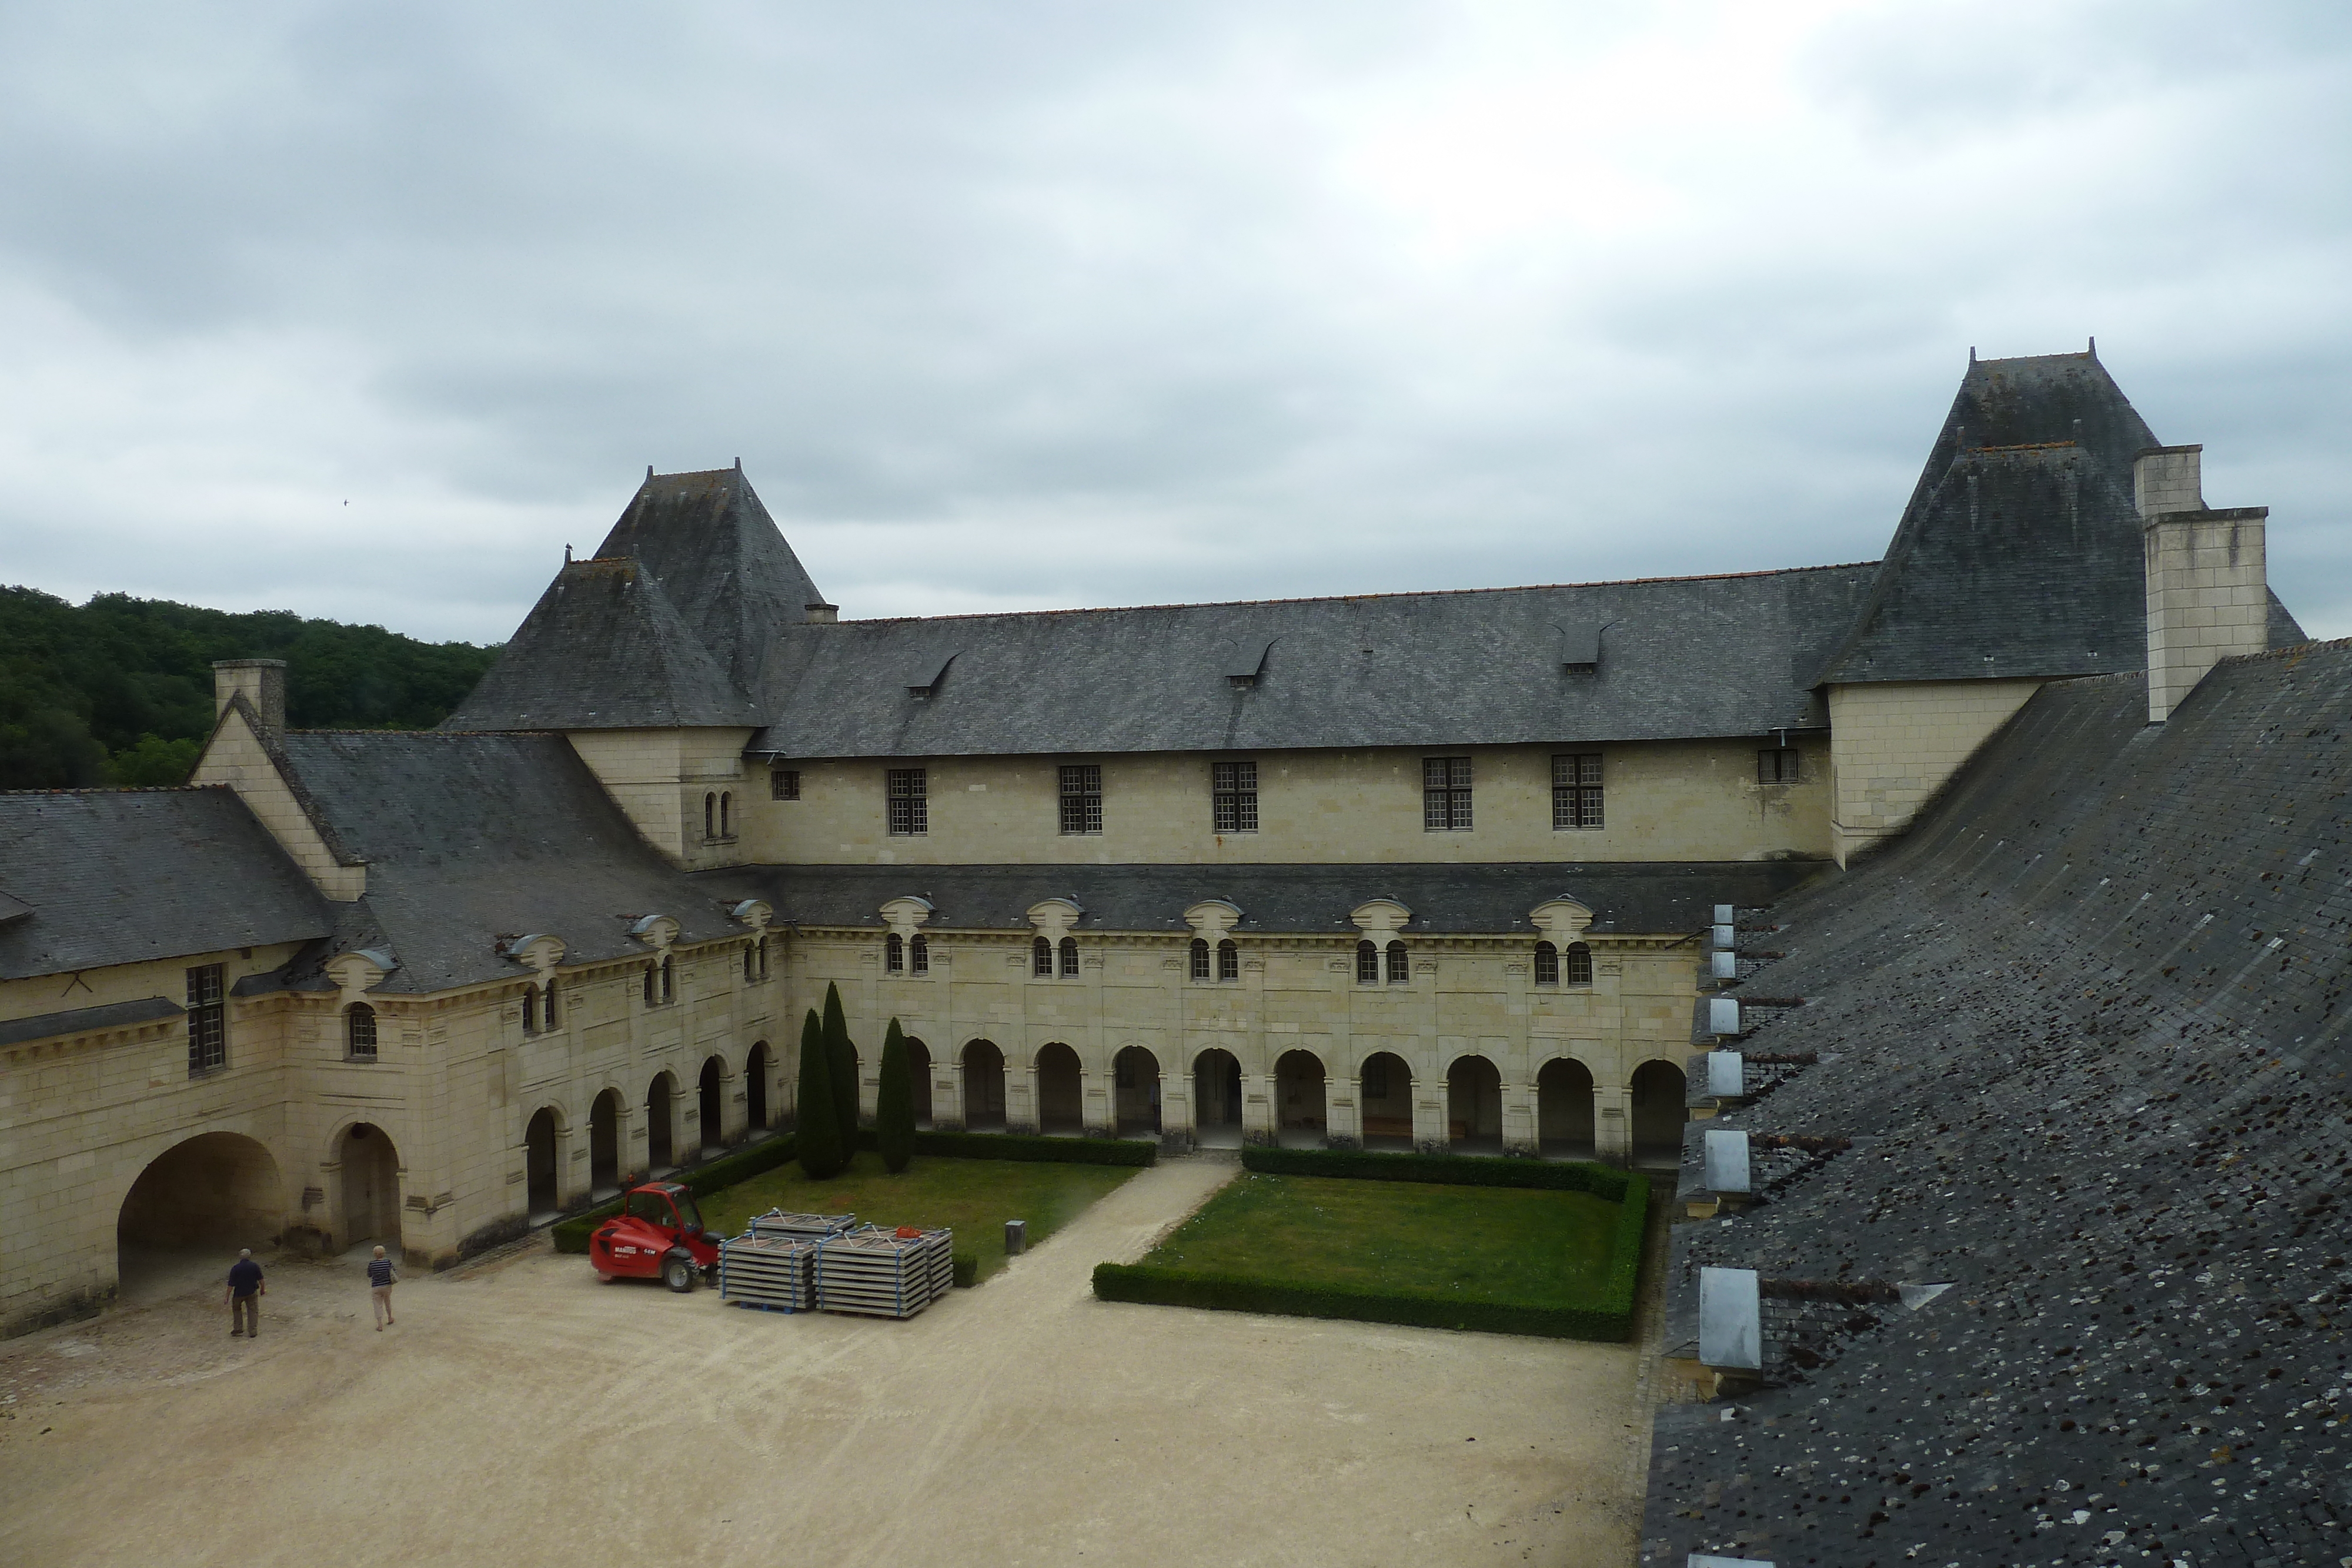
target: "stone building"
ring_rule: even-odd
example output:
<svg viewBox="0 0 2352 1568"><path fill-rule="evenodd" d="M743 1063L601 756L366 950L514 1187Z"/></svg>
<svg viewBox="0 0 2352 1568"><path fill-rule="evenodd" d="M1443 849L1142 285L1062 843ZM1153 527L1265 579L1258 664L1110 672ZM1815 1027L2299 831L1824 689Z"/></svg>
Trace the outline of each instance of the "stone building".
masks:
<svg viewBox="0 0 2352 1568"><path fill-rule="evenodd" d="M2206 512L2187 447L2134 480L2152 437L2093 354L1973 361L1884 562L1631 582L1005 615L841 621L737 469L647 477L593 559L566 562L477 691L436 734L288 732L280 668L253 660L219 667L219 722L187 790L0 798L0 1192L26 1223L0 1239L0 1328L21 1328L106 1299L122 1247L257 1236L333 1249L385 1238L436 1263L790 1116L798 1019L835 983L868 1058L895 1016L919 1045L920 1113L934 1124L1200 1142L1292 1141L1628 1159L1675 1157L1713 911L1766 904L1892 833L2045 681L2156 664L2177 694L2221 655L2301 638L2263 584L2259 515ZM135 820L156 845L95 894L75 871L82 842Z"/></svg>

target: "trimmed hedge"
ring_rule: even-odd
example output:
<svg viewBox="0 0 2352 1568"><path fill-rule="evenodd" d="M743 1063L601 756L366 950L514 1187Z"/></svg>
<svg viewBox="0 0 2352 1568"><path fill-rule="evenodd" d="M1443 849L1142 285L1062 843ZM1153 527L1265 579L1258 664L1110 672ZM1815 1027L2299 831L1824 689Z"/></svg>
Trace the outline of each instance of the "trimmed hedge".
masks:
<svg viewBox="0 0 2352 1568"><path fill-rule="evenodd" d="M1147 1167L1156 1163L1159 1145L1150 1142L1093 1138L1070 1138L920 1131L915 1134L914 1150L917 1155L1041 1163L1062 1163ZM871 1127L860 1129L856 1146L870 1152L877 1148L877 1133Z"/></svg>
<svg viewBox="0 0 2352 1568"><path fill-rule="evenodd" d="M796 1153L796 1139L791 1133L762 1141L687 1173L680 1183L698 1197L730 1186L792 1161ZM594 1228L621 1211L622 1202L617 1199L552 1225L550 1234L557 1252L586 1254Z"/></svg>
<svg viewBox="0 0 2352 1568"><path fill-rule="evenodd" d="M1098 1264L1092 1277L1098 1300L1394 1323L1413 1326L1599 1341L1623 1341L1631 1334L1644 1242L1649 1186L1647 1178L1599 1166L1557 1166L1614 1177L1622 1196L1606 1280L1596 1302L1562 1306L1464 1300L1433 1293L1293 1284L1269 1278L1185 1270L1151 1265ZM1600 1193L1596 1186L1553 1181L1517 1181L1426 1176L1420 1178L1465 1184L1549 1187ZM1438 1163L1445 1156L1354 1155L1343 1151L1264 1151L1255 1153ZM1452 1159L1451 1165L1531 1166L1535 1162L1472 1160ZM1282 1174L1339 1175L1328 1169L1308 1169Z"/></svg>
<svg viewBox="0 0 2352 1568"><path fill-rule="evenodd" d="M971 1289L976 1287L980 1260L975 1252L956 1251L951 1253L952 1273L952 1285L956 1288Z"/></svg>
<svg viewBox="0 0 2352 1568"><path fill-rule="evenodd" d="M1646 1179L1609 1166L1485 1156L1249 1146L1243 1150L1244 1167L1257 1172L1320 1177L1582 1191L1612 1202L1623 1202L1632 1184L1646 1185Z"/></svg>

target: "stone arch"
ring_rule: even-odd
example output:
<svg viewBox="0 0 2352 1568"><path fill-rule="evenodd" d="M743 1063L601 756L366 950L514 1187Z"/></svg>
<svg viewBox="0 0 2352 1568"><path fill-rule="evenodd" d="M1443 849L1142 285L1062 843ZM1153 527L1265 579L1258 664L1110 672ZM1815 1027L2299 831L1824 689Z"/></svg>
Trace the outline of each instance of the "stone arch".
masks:
<svg viewBox="0 0 2352 1568"><path fill-rule="evenodd" d="M676 1133L677 1079L667 1069L656 1072L648 1084L645 1103L647 1176L651 1176L674 1167L677 1163L677 1143Z"/></svg>
<svg viewBox="0 0 2352 1568"><path fill-rule="evenodd" d="M601 1195L618 1188L625 1174L624 1151L621 1141L624 1100L618 1087L607 1086L593 1099L590 1115L590 1174L592 1195Z"/></svg>
<svg viewBox="0 0 2352 1568"><path fill-rule="evenodd" d="M976 1132L1003 1132L1006 1130L1006 1066L1001 1049L987 1039L976 1039L967 1043L962 1052L965 1130Z"/></svg>
<svg viewBox="0 0 2352 1568"><path fill-rule="evenodd" d="M242 1134L217 1131L196 1134L165 1149L143 1168L124 1195L117 1218L118 1270L126 1290L134 1288L146 1275L167 1270L184 1252L247 1248L262 1250L277 1243L287 1223L285 1186L278 1159L262 1142Z"/></svg>
<svg viewBox="0 0 2352 1568"><path fill-rule="evenodd" d="M527 1212L534 1217L554 1213L561 1208L561 1174L559 1162L563 1120L559 1108L550 1104L539 1107L528 1120L524 1139Z"/></svg>
<svg viewBox="0 0 2352 1568"><path fill-rule="evenodd" d="M1588 1065L1571 1056L1557 1056L1545 1062L1537 1075L1538 1152L1590 1160L1596 1157L1594 1096L1595 1080Z"/></svg>
<svg viewBox="0 0 2352 1568"><path fill-rule="evenodd" d="M1680 1160L1684 1124L1687 1118L1685 1079L1681 1068L1664 1060L1653 1060L1640 1063L1632 1075L1630 1113L1633 1157Z"/></svg>
<svg viewBox="0 0 2352 1568"><path fill-rule="evenodd" d="M1358 1095L1362 1137L1366 1148L1411 1149L1413 1137L1413 1075L1409 1062L1399 1053L1384 1050L1369 1052L1358 1068Z"/></svg>
<svg viewBox="0 0 2352 1568"><path fill-rule="evenodd" d="M754 1130L767 1130L771 1124L770 1083L773 1062L773 1052L764 1039L754 1042L747 1055L745 1069L748 1126Z"/></svg>
<svg viewBox="0 0 2352 1568"><path fill-rule="evenodd" d="M714 1053L706 1059L701 1067L698 1082L698 1129L700 1148L706 1155L724 1146L726 1064L722 1057Z"/></svg>
<svg viewBox="0 0 2352 1568"><path fill-rule="evenodd" d="M915 1118L919 1129L929 1129L934 1124L933 1077L931 1056L927 1043L918 1036L907 1035L905 1039Z"/></svg>
<svg viewBox="0 0 2352 1568"><path fill-rule="evenodd" d="M1141 1045L1129 1044L1118 1051L1113 1060L1114 1131L1120 1136L1160 1134L1162 1129L1160 1066L1155 1054Z"/></svg>
<svg viewBox="0 0 2352 1568"><path fill-rule="evenodd" d="M345 1249L370 1240L397 1252L401 1238L400 1162L394 1140L381 1125L356 1120L338 1133L331 1155L338 1170L335 1191L329 1196L336 1246Z"/></svg>
<svg viewBox="0 0 2352 1568"><path fill-rule="evenodd" d="M1076 1134L1084 1132L1083 1076L1077 1053L1066 1043L1052 1040L1039 1049L1035 1060L1040 1134Z"/></svg>
<svg viewBox="0 0 2352 1568"><path fill-rule="evenodd" d="M1458 1153L1500 1153L1502 1148L1501 1082L1497 1065L1484 1055L1471 1051L1454 1059L1447 1071L1447 1138L1450 1148Z"/></svg>
<svg viewBox="0 0 2352 1568"><path fill-rule="evenodd" d="M1213 1047L1199 1051L1193 1061L1195 1139L1205 1146L1236 1147L1242 1143L1244 1092L1239 1061L1231 1051Z"/></svg>
<svg viewBox="0 0 2352 1568"><path fill-rule="evenodd" d="M1284 1052L1275 1064L1275 1131L1277 1142L1289 1141L1318 1145L1328 1134L1328 1072L1318 1055L1300 1048Z"/></svg>

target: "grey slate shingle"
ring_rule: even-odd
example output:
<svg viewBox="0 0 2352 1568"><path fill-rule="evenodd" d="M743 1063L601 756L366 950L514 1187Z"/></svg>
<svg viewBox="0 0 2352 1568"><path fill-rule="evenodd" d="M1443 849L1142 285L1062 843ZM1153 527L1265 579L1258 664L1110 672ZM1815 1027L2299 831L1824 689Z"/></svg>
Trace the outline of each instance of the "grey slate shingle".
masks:
<svg viewBox="0 0 2352 1568"><path fill-rule="evenodd" d="M25 1017L0 1022L0 1047L183 1016L186 1009L179 1004L160 997Z"/></svg>

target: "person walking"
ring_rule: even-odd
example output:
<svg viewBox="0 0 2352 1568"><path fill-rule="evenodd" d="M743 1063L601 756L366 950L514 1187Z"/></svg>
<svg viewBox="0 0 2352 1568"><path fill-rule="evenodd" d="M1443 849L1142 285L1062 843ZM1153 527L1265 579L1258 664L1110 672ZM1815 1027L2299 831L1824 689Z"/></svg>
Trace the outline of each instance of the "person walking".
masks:
<svg viewBox="0 0 2352 1568"><path fill-rule="evenodd" d="M258 1338L257 1308L259 1296L266 1293L263 1270L254 1260L250 1249L240 1249L238 1260L231 1266L227 1277L226 1304L232 1312L232 1337Z"/></svg>
<svg viewBox="0 0 2352 1568"><path fill-rule="evenodd" d="M398 1279L395 1269L383 1246L375 1246L367 1268L377 1333L394 1321L392 1312L392 1288Z"/></svg>

